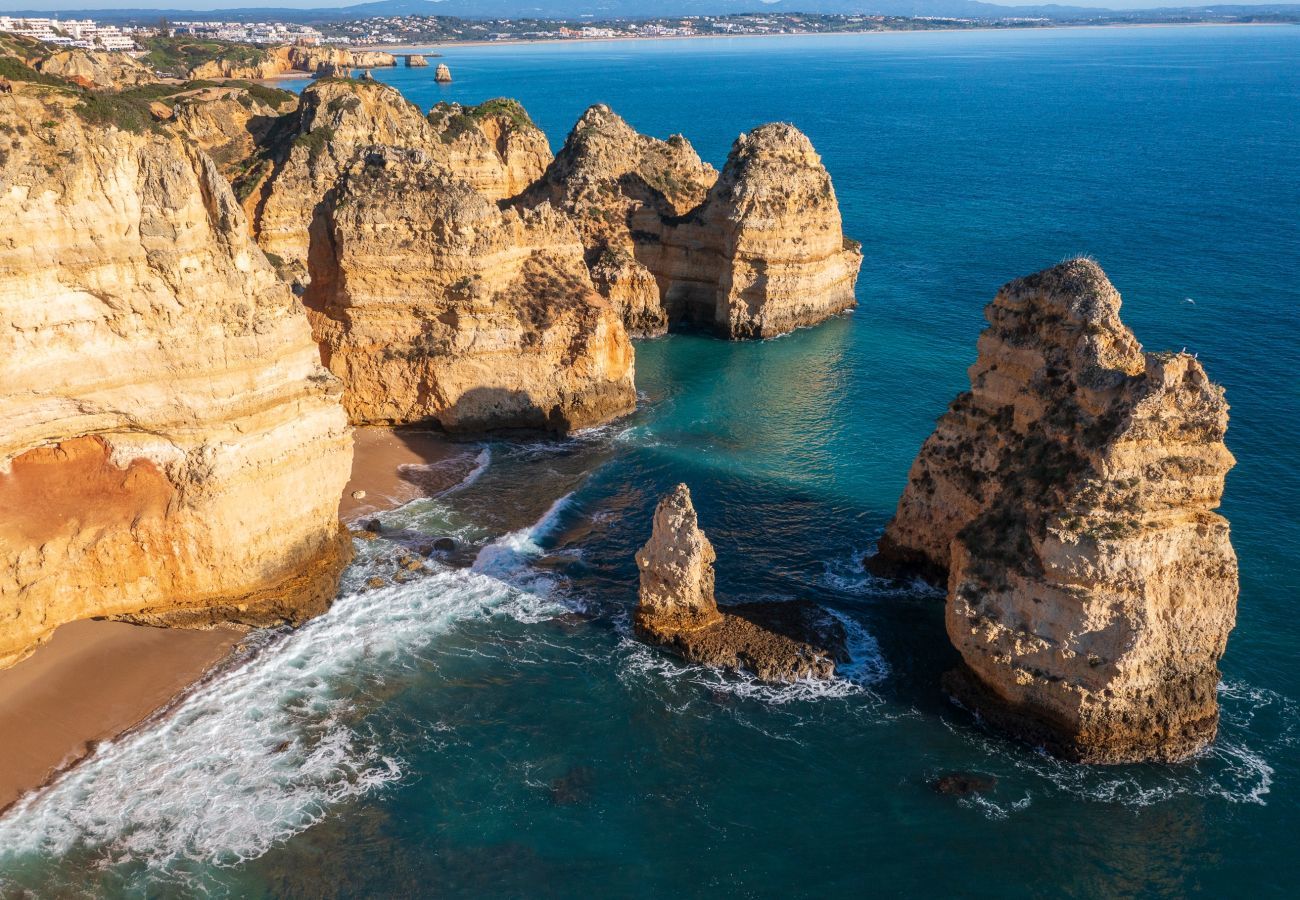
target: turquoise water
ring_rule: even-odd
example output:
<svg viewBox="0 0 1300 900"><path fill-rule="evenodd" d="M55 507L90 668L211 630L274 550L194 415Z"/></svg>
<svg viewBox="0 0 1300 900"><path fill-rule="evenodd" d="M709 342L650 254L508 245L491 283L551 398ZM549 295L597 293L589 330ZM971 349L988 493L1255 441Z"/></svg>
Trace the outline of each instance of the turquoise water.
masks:
<svg viewBox="0 0 1300 900"><path fill-rule="evenodd" d="M641 408L631 420L569 441L456 445L420 476L448 490L385 516L390 538L364 546L333 611L293 634L264 634L245 662L211 681L159 723L115 744L0 823L0 892L318 896L584 897L913 895L1034 896L1290 894L1297 886L1300 677L1292 599L1300 585L1300 480L1291 461L1299 418L1300 28L1176 28L1083 30L445 49L457 82L443 89L427 70L376 71L418 103L517 96L557 145L588 103L606 101L643 132L682 132L717 166L737 133L765 120L792 120L810 135L834 177L848 232L866 251L856 314L761 345L679 336L637 344ZM858 565L890 515L917 447L964 380L985 305L1001 283L1082 251L1096 256L1125 297L1124 317L1147 347L1195 350L1234 406L1228 444L1239 458L1223 502L1241 561L1241 611L1223 665L1221 738L1204 757L1183 765L1090 769L1061 764L991 734L942 699L938 678L951 663L937 594L873 582ZM646 539L655 499L679 479L689 482L717 555L722 598L808 597L836 611L852 627L855 664L837 683L776 689L676 665L629 640L635 548ZM406 585L360 590L403 542L454 533L467 548L450 564ZM996 775L991 794L958 800L933 794L926 781L952 769Z"/></svg>

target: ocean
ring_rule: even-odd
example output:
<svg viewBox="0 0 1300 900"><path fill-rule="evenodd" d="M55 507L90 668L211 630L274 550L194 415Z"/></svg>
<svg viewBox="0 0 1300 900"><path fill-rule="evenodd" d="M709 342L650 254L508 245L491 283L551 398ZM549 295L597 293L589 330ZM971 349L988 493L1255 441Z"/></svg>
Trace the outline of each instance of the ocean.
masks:
<svg viewBox="0 0 1300 900"><path fill-rule="evenodd" d="M1300 883L1295 837L1300 830L1300 680L1294 598L1300 587L1300 477L1292 460L1300 412L1300 27L1066 29L443 48L456 82L436 86L432 68L374 71L419 104L517 97L557 147L587 105L605 101L639 130L661 137L680 131L719 168L738 133L768 120L790 121L808 133L833 176L848 235L864 242L856 312L767 343L729 343L694 334L637 342L638 412L630 419L570 439L460 443L412 477L438 494L384 514L385 538L362 546L332 611L295 632L261 633L246 654L147 727L119 740L0 820L0 895L240 896L633 897L1291 895ZM1240 613L1223 662L1221 735L1204 755L1186 764L1089 768L1062 763L1000 737L943 698L939 676L953 664L936 591L875 581L860 566L892 512L917 449L966 378L986 304L1002 283L1082 252L1097 258L1124 297L1123 317L1148 349L1194 350L1233 406L1227 443L1238 458L1223 500L1241 567ZM834 683L775 687L678 664L631 639L637 548L646 540L656 499L685 480L716 550L720 600L807 597L836 612L850 632L854 661ZM463 544L459 559L409 583L366 591L365 582L409 542L448 534ZM992 792L962 799L935 794L929 781L952 770L996 776Z"/></svg>

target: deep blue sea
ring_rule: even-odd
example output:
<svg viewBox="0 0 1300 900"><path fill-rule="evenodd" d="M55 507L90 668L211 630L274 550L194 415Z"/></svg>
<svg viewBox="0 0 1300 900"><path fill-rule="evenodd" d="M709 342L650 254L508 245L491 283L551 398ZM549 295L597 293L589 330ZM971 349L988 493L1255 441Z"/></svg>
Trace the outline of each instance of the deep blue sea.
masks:
<svg viewBox="0 0 1300 900"><path fill-rule="evenodd" d="M430 70L376 70L418 104L518 97L557 146L587 105L606 101L638 129L661 137L681 131L718 167L738 133L767 120L790 120L809 134L833 176L848 233L866 252L855 314L763 344L680 336L637 343L638 412L630 420L566 441L450 445L412 478L447 490L384 515L388 538L363 546L333 611L294 633L260 635L245 661L214 678L158 722L113 744L0 822L0 894L413 897L1293 896L1300 884L1299 478L1295 461L1300 403L1300 27L1193 27L1021 31L445 48L456 82L441 88ZM859 566L892 512L916 449L965 380L986 304L1003 282L1082 252L1096 257L1124 296L1123 317L1148 349L1195 350L1234 408L1227 442L1238 458L1224 500L1241 566L1240 614L1223 663L1221 736L1205 756L1183 765L1086 768L1057 762L987 731L942 696L939 677L951 663L939 594L872 581ZM716 551L722 600L810 597L850 623L855 664L832 685L773 688L673 663L629 638L639 547L658 497L679 480L689 483ZM404 585L360 590L404 543L447 533L466 545L459 562ZM997 776L992 793L961 799L936 795L927 782L954 769Z"/></svg>

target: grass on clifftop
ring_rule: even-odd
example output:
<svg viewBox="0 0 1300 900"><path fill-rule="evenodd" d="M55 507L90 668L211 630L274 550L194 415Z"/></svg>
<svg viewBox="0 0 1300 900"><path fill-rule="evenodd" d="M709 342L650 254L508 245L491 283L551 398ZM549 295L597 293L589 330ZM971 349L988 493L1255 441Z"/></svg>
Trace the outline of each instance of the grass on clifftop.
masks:
<svg viewBox="0 0 1300 900"><path fill-rule="evenodd" d="M475 106L462 106L445 102L437 103L429 113L429 119L436 126L442 126L441 140L445 143L453 143L463 135L477 128L478 122L490 117L501 117L506 119L514 129L537 129L524 107L518 101L507 98L494 98Z"/></svg>
<svg viewBox="0 0 1300 900"><path fill-rule="evenodd" d="M221 41L184 38L151 37L137 39L137 43L147 52L139 60L161 72L167 72L183 78L195 66L219 59L227 59L239 65L254 65L268 58L266 51L252 46Z"/></svg>

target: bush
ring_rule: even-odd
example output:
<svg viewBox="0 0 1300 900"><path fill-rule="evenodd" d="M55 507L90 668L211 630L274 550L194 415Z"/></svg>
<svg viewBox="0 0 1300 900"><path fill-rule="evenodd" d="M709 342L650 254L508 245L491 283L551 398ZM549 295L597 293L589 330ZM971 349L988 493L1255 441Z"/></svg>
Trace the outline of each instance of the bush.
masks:
<svg viewBox="0 0 1300 900"><path fill-rule="evenodd" d="M38 72L20 61L11 57L0 56L0 76L12 81L18 81L48 85L66 87L70 85L61 78Z"/></svg>

